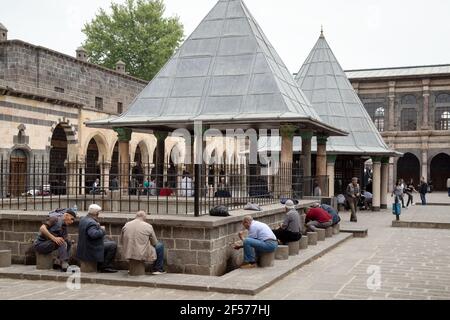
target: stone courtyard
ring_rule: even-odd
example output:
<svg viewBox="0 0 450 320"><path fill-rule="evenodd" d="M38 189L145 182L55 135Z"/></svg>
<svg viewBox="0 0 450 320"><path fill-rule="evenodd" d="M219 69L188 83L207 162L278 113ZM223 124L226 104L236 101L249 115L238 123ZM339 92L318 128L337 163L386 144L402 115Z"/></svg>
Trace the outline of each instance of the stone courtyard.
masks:
<svg viewBox="0 0 450 320"><path fill-rule="evenodd" d="M65 282L40 281L0 278L0 299L146 299L177 300L181 299L196 300L243 300L254 299L258 300L335 299L418 299L423 300L450 299L450 229L428 229L392 228L393 215L387 209L379 212L359 212L357 227L368 227L369 237L349 239L321 257L293 272L255 295L155 288L118 286L82 283L80 291L67 289ZM450 216L446 204L450 203L445 194L432 194L433 199L443 205L422 207L418 205L403 211L401 219L412 219L424 221L437 218L442 222L450 222ZM250 283L255 276L253 270L241 270L247 274ZM340 212L345 226L349 218L348 212ZM373 270L379 270L379 284L375 275ZM178 275L185 278L190 275ZM169 275L162 275L160 280Z"/></svg>

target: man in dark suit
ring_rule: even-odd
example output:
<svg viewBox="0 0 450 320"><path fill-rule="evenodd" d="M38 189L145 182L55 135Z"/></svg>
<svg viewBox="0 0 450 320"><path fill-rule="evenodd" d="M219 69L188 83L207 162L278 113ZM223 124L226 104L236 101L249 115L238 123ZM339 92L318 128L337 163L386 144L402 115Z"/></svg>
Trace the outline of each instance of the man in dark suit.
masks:
<svg viewBox="0 0 450 320"><path fill-rule="evenodd" d="M106 234L105 227L100 225L98 221L98 217L101 210L101 207L95 204L89 205L88 215L82 218L79 223L79 233L77 251L77 256L81 261L97 262L99 271L108 273L117 272L112 266L112 262L115 256L117 248L117 244L113 241L106 238Z"/></svg>

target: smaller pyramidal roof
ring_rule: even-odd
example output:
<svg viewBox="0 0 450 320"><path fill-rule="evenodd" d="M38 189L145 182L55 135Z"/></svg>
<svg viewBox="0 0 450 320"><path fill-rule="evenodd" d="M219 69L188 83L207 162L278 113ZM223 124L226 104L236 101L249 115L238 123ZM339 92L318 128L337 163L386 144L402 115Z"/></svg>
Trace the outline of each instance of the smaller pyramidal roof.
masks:
<svg viewBox="0 0 450 320"><path fill-rule="evenodd" d="M330 137L327 144L327 151L333 153L340 153L370 155L382 155L395 154L395 151L390 150L379 133L365 108L329 46L322 31L320 37L298 73L295 79L323 121L332 126L348 131L350 135L339 137Z"/></svg>
<svg viewBox="0 0 450 320"><path fill-rule="evenodd" d="M219 0L212 9L174 55L135 100L124 114L116 118L88 122L88 126L104 125L115 126L155 126L168 124L182 126L197 120L205 122L224 124L234 122L251 123L308 122L312 127L324 132L341 135L346 134L344 130L338 130L323 123L295 82L291 74L250 13L242 0Z"/></svg>

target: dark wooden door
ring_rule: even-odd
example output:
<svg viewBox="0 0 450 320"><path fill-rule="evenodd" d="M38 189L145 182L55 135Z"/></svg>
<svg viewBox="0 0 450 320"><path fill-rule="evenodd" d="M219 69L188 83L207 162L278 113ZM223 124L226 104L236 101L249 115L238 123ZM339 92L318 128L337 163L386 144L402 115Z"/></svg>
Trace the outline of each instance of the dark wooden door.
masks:
<svg viewBox="0 0 450 320"><path fill-rule="evenodd" d="M18 196L26 192L26 185L27 163L27 159L23 157L11 157L10 166L9 192L13 197Z"/></svg>

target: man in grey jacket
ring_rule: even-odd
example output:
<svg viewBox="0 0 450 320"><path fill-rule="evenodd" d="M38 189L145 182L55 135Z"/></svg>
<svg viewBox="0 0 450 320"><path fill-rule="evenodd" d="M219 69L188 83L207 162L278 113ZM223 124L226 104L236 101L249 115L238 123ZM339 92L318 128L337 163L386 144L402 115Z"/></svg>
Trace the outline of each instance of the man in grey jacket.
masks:
<svg viewBox="0 0 450 320"><path fill-rule="evenodd" d="M77 256L81 261L97 262L100 272L110 273L117 272L112 266L112 262L115 256L117 248L117 244L113 241L106 238L106 234L105 227L100 225L97 219L102 208L95 204L89 205L88 215L82 218L79 223L79 233L77 249Z"/></svg>
<svg viewBox="0 0 450 320"><path fill-rule="evenodd" d="M285 204L286 215L284 220L282 224L280 225L278 229L272 230L275 235L279 241L283 244L290 242L294 242L300 240L302 235L302 229L300 221L300 216L292 200L287 200Z"/></svg>

